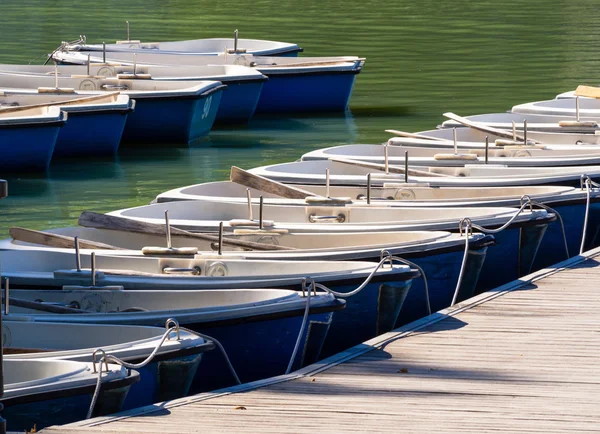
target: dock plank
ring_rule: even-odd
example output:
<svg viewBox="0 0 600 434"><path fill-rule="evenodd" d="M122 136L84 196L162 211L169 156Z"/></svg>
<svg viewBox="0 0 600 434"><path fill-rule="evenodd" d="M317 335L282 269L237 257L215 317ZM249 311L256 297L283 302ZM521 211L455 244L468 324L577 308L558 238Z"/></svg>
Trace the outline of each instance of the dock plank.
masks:
<svg viewBox="0 0 600 434"><path fill-rule="evenodd" d="M117 433L245 432L276 433L320 432L385 432L478 433L486 432L551 433L565 432L600 433L600 374L597 368L600 354L600 249L595 249L578 260L565 261L561 267L541 271L497 290L484 294L368 342L347 352L288 376L273 380L164 403L115 417L106 417L43 430L49 433Z"/></svg>

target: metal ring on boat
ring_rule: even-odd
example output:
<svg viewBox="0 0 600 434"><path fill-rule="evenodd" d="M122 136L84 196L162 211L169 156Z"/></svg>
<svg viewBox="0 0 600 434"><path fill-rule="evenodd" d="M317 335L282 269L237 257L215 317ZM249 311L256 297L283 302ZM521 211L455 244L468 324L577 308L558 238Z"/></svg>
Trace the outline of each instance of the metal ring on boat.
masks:
<svg viewBox="0 0 600 434"><path fill-rule="evenodd" d="M165 327L167 330L169 329L171 324L173 324L177 335L177 339L178 341L181 340L180 335L180 328L179 324L177 320L173 318L170 318L166 320ZM170 340L170 335L166 338L169 340Z"/></svg>
<svg viewBox="0 0 600 434"><path fill-rule="evenodd" d="M409 189L398 189L394 195L394 199L397 200L412 200L416 199L416 196L413 190Z"/></svg>
<svg viewBox="0 0 600 434"><path fill-rule="evenodd" d="M473 233L472 222L470 218L464 218L460 220L459 225L459 233L462 237L463 231L463 227L464 229L466 237L467 236L472 236Z"/></svg>
<svg viewBox="0 0 600 434"><path fill-rule="evenodd" d="M97 75L107 77L111 77L115 75L114 70L113 68L107 67L102 67L97 71Z"/></svg>
<svg viewBox="0 0 600 434"><path fill-rule="evenodd" d="M522 195L520 199L520 206L522 207L524 203L528 203L530 207L530 211L533 211L533 204L531 199L529 195Z"/></svg>
<svg viewBox="0 0 600 434"><path fill-rule="evenodd" d="M85 90L87 91L92 90L97 90L97 88L95 82L91 80L87 79L82 81L81 82L79 86L79 90Z"/></svg>
<svg viewBox="0 0 600 434"><path fill-rule="evenodd" d="M103 349L99 348L94 351L92 355L93 368L93 372L97 374L96 365L96 356L97 352L102 354L102 358L100 359L100 363L103 359L105 363L106 372L109 372L108 362L107 360L105 351ZM101 367L101 362L100 364L100 370L102 369Z"/></svg>
<svg viewBox="0 0 600 434"><path fill-rule="evenodd" d="M171 267L165 266L162 270L164 274L183 274L200 275L201 273L201 268L198 266L191 268L185 268Z"/></svg>
<svg viewBox="0 0 600 434"><path fill-rule="evenodd" d="M380 262L383 261L384 257L387 257L389 260L390 268L393 268L393 261L391 253L387 250L382 250L380 253Z"/></svg>
<svg viewBox="0 0 600 434"><path fill-rule="evenodd" d="M315 279L303 277L301 287L302 296L304 297L306 296L306 292L310 292L311 288L313 291L314 296L316 296L317 295L316 290L316 286L314 280Z"/></svg>
<svg viewBox="0 0 600 434"><path fill-rule="evenodd" d="M215 277L222 277L227 276L228 272L227 266L224 263L220 262L214 262L207 267L206 272L206 276Z"/></svg>
<svg viewBox="0 0 600 434"><path fill-rule="evenodd" d="M341 213L336 216L319 216L315 214L310 214L309 217L309 222L314 223L320 221L335 221L341 223L345 222L346 218L345 214Z"/></svg>

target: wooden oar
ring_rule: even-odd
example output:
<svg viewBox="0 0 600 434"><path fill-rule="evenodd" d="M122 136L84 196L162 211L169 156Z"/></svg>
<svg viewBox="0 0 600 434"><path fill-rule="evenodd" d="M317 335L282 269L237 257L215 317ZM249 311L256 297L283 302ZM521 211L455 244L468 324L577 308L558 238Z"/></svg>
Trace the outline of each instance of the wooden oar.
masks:
<svg viewBox="0 0 600 434"><path fill-rule="evenodd" d="M64 306L55 305L42 303L38 302L19 299L17 298L9 297L9 306L13 306L52 313L65 314L80 314L91 313L81 309L77 309ZM6 298L2 297L2 303L5 303L5 299Z"/></svg>
<svg viewBox="0 0 600 434"><path fill-rule="evenodd" d="M79 225L86 227L134 232L155 235L165 235L165 225L154 224L131 219L92 212L83 211L79 219ZM233 246L254 250L295 250L295 248L261 243L223 238L223 244ZM171 226L171 234L177 236L188 238L199 239L210 242L219 242L219 237L215 235L191 232Z"/></svg>
<svg viewBox="0 0 600 434"><path fill-rule="evenodd" d="M595 87L583 85L579 85L576 90L575 92L575 96L579 96L593 98L600 98L600 87Z"/></svg>
<svg viewBox="0 0 600 434"><path fill-rule="evenodd" d="M410 133L402 131L390 129L388 129L384 131L395 135L401 137L414 138L419 139L423 139L437 141L447 141L444 139L440 139L440 138L423 135L415 133Z"/></svg>
<svg viewBox="0 0 600 434"><path fill-rule="evenodd" d="M16 227L12 227L9 231L10 236L15 240L46 246L71 249L75 248L74 239L75 238L62 235ZM98 242L78 238L79 248L85 249L125 250L123 248Z"/></svg>
<svg viewBox="0 0 600 434"><path fill-rule="evenodd" d="M450 112L442 114L446 117L476 130L484 132L498 136L506 138L513 139L513 133L509 131L504 130L488 126L488 125L479 122L475 122ZM524 137L519 135L515 135L514 139L521 141L525 141ZM533 140L528 140L528 142L539 144L540 142Z"/></svg>
<svg viewBox="0 0 600 434"><path fill-rule="evenodd" d="M99 100L113 96L119 94L119 92L112 92L99 95L85 96L78 98L62 101L44 103L19 106L0 107L0 113L17 112L32 109L49 106L61 106L74 105L91 102Z"/></svg>
<svg viewBox="0 0 600 434"><path fill-rule="evenodd" d="M231 181L257 190L273 194L281 197L293 199L305 199L311 196L319 196L311 192L275 181L262 176L250 173L236 166L232 166L230 178Z"/></svg>
<svg viewBox="0 0 600 434"><path fill-rule="evenodd" d="M329 158L330 161L338 163L345 164L367 168L379 171L385 171L385 164L372 163L358 160L351 159L337 158ZM446 175L413 169L408 168L408 175L412 176L435 177L447 177L450 175ZM405 169L401 167L392 165L388 165L388 172L394 174L405 174Z"/></svg>

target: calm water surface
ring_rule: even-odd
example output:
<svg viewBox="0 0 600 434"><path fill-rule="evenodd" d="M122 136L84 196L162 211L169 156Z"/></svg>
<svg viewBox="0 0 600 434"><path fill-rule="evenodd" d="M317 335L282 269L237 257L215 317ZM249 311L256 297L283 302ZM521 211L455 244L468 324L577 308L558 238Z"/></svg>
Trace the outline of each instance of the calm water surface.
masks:
<svg viewBox="0 0 600 434"><path fill-rule="evenodd" d="M207 1L165 0L81 2L62 0L0 0L0 63L42 63L35 58L53 50L63 40L73 40L83 33L91 43L125 38L125 19L131 22L131 37L145 42L230 36L237 27L240 37L298 42L309 56L358 55L368 58L363 72L358 76L349 112L344 116L255 119L248 127L216 130L205 141L181 149L167 143L149 147L123 148L116 159L54 162L46 176L24 175L9 179L10 197L1 202L0 236L4 237L12 224L36 229L73 225L83 209L101 212L148 203L160 192L183 185L227 178L231 164L245 168L297 159L310 149L347 143L379 143L389 138L383 129L423 130L442 122L441 112L450 111L463 115L506 110L516 103L550 98L581 83L598 84L596 67L600 37L596 1L513 0L501 1L429 0L384 2L371 0L259 1Z"/></svg>

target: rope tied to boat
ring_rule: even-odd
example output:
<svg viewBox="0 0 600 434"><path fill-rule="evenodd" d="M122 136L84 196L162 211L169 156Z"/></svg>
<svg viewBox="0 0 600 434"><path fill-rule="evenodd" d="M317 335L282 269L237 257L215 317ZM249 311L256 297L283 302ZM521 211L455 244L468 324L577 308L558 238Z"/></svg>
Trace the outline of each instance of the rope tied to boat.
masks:
<svg viewBox="0 0 600 434"><path fill-rule="evenodd" d="M102 364L104 363L107 374L109 369L108 363L110 362L124 367L128 369L141 369L150 363L154 358L166 340L171 340L171 333L175 332L177 341L181 340L180 334L180 330L199 336L206 340L212 340L222 353L231 372L237 383L241 385L241 382L222 344L215 338L181 327L176 319L170 317L165 324L166 330L160 340L151 353L146 359L139 363L129 363L115 356L106 354L104 350L100 349L96 349L92 356L92 360L94 373L98 372L98 376L96 386L89 409L87 414L86 419L90 419L98 399L101 387L102 373ZM96 361L96 355L99 353L103 354L101 358ZM98 362L99 369L96 368Z"/></svg>
<svg viewBox="0 0 600 434"><path fill-rule="evenodd" d="M589 211L591 202L591 192L593 187L600 188L600 184L594 182L587 174L582 174L580 178L580 188L583 190L585 186L586 194L586 208L584 216L584 223L582 237L579 254L583 254L585 244L587 228L588 224Z"/></svg>

